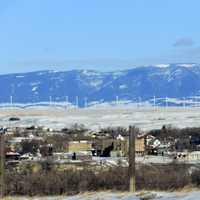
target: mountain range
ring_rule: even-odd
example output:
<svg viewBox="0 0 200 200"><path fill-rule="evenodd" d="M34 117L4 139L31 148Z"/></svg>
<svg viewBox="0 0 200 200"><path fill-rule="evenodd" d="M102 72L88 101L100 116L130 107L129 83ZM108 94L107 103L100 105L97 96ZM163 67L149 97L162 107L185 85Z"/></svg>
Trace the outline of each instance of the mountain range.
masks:
<svg viewBox="0 0 200 200"><path fill-rule="evenodd" d="M68 97L68 101L74 103L78 97L80 106L84 105L84 98L88 98L88 102L92 102L96 101L101 102L110 102L115 100L116 96L121 100L137 101L139 97L143 100L150 100L155 96L158 98L163 98L167 97L172 98L182 98L194 96L198 96L200 93L200 64L191 63L193 64L174 63L176 64L164 64L148 66L134 67L130 69L118 71L106 72L91 70L52 71L41 71L24 73L0 75L0 89L1 93L0 98L0 103L9 102L12 95L12 102L24 103L47 102L50 100L50 95L52 101L65 101Z"/></svg>

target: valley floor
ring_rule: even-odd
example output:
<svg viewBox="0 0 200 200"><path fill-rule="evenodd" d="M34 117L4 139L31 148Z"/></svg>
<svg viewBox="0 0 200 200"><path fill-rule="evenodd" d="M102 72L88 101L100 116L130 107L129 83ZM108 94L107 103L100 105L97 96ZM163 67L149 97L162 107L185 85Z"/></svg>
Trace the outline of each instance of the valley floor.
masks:
<svg viewBox="0 0 200 200"><path fill-rule="evenodd" d="M56 107L50 106L52 107L36 107L23 109L19 108L0 108L0 126L29 126L27 125L45 126L50 128L59 129L66 127L70 127L76 123L79 124L84 124L88 128L93 130L97 130L100 128L104 128L109 126L114 127L120 126L127 127L130 125L134 125L145 131L148 130L160 128L164 125L169 125L180 128L187 127L196 127L200 126L200 107L187 108L177 107L170 107L166 108L162 107L155 108L151 107L142 107L138 108L134 107L109 107L78 109L73 108L67 109ZM8 118L14 116L21 117L21 121L15 122L9 122Z"/></svg>

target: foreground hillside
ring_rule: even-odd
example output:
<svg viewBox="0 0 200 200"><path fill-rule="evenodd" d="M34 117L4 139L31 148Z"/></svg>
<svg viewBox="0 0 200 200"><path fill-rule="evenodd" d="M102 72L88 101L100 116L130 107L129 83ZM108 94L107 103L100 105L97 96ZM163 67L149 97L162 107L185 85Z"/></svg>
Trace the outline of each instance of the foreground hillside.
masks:
<svg viewBox="0 0 200 200"><path fill-rule="evenodd" d="M0 75L0 88L1 94L0 103L10 102L10 96L12 96L13 102L23 103L32 102L46 102L50 100L50 96L53 101L68 101L74 104L75 102L82 106L84 105L86 96L88 102L95 101L101 102L104 101L114 101L117 95L119 99L124 100L138 101L139 97L143 100L152 100L153 96L163 98L167 97L176 98L181 98L199 95L200 87L200 64L170 64L168 65L159 65L144 67L137 67L127 70L122 71L106 72L87 70L75 70L62 72L54 71L44 71L18 74ZM76 96L80 97L78 102Z"/></svg>
<svg viewBox="0 0 200 200"><path fill-rule="evenodd" d="M37 197L28 198L24 197L12 198L7 198L4 200L199 200L200 192L196 192L184 193L178 192L180 193L146 193L134 195L122 193L123 194L117 193L119 194L113 193L99 193L87 194L79 195L71 197L45 197L41 198Z"/></svg>

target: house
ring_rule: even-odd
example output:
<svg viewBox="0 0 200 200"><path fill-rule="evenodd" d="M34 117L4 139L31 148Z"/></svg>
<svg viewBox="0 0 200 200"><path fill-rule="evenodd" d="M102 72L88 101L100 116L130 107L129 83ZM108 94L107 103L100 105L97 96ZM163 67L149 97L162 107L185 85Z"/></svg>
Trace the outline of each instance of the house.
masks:
<svg viewBox="0 0 200 200"><path fill-rule="evenodd" d="M148 134L146 138L146 142L147 146L149 146L153 148L154 148L158 147L161 143L159 139L158 140L155 136L149 135Z"/></svg>
<svg viewBox="0 0 200 200"><path fill-rule="evenodd" d="M67 152L73 152L88 151L92 151L92 142L83 140L79 141L72 141L68 142L67 147Z"/></svg>
<svg viewBox="0 0 200 200"><path fill-rule="evenodd" d="M45 140L41 137L37 137L31 134L29 137L13 137L9 140L8 141L9 144L13 144L13 145L22 143L24 141L30 141L35 140L39 141L43 141Z"/></svg>
<svg viewBox="0 0 200 200"><path fill-rule="evenodd" d="M135 145L135 149L136 155L137 155L141 156L145 154L146 148L146 141L145 137L138 137L137 139L136 137Z"/></svg>
<svg viewBox="0 0 200 200"><path fill-rule="evenodd" d="M148 154L153 155L163 155L168 154L170 149L172 145L170 141L163 143L165 142L162 142L154 136L150 135L149 134L146 138L146 149Z"/></svg>
<svg viewBox="0 0 200 200"><path fill-rule="evenodd" d="M117 139L111 139L97 140L94 146L94 147L98 153L97 154L104 157L111 157L109 156L118 157L126 157L128 156L129 148L129 137L125 137L119 136L115 138ZM135 141L135 149L136 155L140 156L145 154L145 145L146 147L145 141L145 137L137 137Z"/></svg>
<svg viewBox="0 0 200 200"><path fill-rule="evenodd" d="M162 156L166 155L170 154L169 153L168 149L170 148L170 144L160 144L160 145L156 147L156 151L158 155L162 155Z"/></svg>
<svg viewBox="0 0 200 200"><path fill-rule="evenodd" d="M135 144L135 152L136 156L141 156L145 154L146 148L146 141L145 137L141 136L142 137L137 136L139 137L136 137ZM128 156L129 150L129 137L126 137L126 141L125 139L126 145L124 149L122 149L124 152L125 156Z"/></svg>

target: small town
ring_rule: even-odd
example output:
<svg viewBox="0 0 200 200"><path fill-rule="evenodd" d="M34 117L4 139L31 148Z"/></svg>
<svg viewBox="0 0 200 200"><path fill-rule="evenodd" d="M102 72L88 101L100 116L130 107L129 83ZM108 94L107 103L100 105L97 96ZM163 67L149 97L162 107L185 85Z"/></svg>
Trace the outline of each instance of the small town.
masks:
<svg viewBox="0 0 200 200"><path fill-rule="evenodd" d="M117 161L122 161L124 165L128 165L129 141L129 130L121 127L111 128L106 128L102 129L97 132L87 129L82 125L75 124L72 128L64 128L60 130L55 130L44 127L30 126L32 127L7 127L1 128L1 135L4 136L4 146L5 159L7 166L18 166L30 162L43 162L49 160L56 164L66 165L66 167L75 167L82 163L86 163L89 165L98 165L113 166L117 165ZM142 132L139 129L135 128L135 145L136 163L161 163L166 164L172 162L183 163L200 163L200 128L191 128L179 129L163 126L161 129ZM15 120L17 119L10 118L10 120Z"/></svg>

